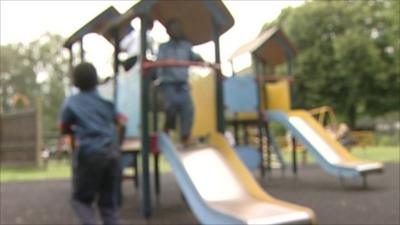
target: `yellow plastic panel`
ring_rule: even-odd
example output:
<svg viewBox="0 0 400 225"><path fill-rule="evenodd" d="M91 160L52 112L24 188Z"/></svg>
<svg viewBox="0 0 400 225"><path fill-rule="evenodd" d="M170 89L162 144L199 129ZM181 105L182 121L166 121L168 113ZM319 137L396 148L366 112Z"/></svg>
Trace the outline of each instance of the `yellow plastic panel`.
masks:
<svg viewBox="0 0 400 225"><path fill-rule="evenodd" d="M227 114L225 115L226 121L253 121L258 120L258 113L248 112L243 112L241 113L233 113Z"/></svg>
<svg viewBox="0 0 400 225"><path fill-rule="evenodd" d="M193 99L194 109L194 121L192 131L192 136L196 137L200 136L204 136L216 130L216 116L215 81L214 75L208 75L207 77L201 78L195 78L191 80L191 90Z"/></svg>
<svg viewBox="0 0 400 225"><path fill-rule="evenodd" d="M277 110L287 112L290 110L291 104L289 86L288 82L286 80L282 80L275 83L270 83L265 85L266 98L267 102L267 110Z"/></svg>

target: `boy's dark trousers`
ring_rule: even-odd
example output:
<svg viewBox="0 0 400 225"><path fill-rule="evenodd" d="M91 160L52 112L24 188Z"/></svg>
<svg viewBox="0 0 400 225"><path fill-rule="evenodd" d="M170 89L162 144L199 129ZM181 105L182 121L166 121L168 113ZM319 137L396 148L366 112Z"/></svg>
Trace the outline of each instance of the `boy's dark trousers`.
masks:
<svg viewBox="0 0 400 225"><path fill-rule="evenodd" d="M121 179L120 157L118 147L114 146L110 144L97 151L87 153L80 150L81 152L78 151L73 163L73 188L72 205L82 223L88 225L97 224L94 211L93 204L96 200L99 208L100 214L103 224L110 225L119 224L118 215L118 210L119 206L118 201L118 197Z"/></svg>
<svg viewBox="0 0 400 225"><path fill-rule="evenodd" d="M161 93L162 93L164 110L166 114L165 130L175 130L177 116L179 115L180 119L180 127L181 137L190 136L190 134L193 122L194 111L192 99L190 91L190 87L188 83L184 82L180 83L163 83L160 85Z"/></svg>

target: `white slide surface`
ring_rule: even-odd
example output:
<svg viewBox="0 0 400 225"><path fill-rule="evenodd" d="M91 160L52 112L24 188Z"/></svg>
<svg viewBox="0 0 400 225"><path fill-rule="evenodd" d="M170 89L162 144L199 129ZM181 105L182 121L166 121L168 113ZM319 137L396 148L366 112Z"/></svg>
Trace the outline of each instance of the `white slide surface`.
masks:
<svg viewBox="0 0 400 225"><path fill-rule="evenodd" d="M244 170L247 170L240 160L235 154L233 150L222 151L218 148L214 146L207 146L191 149L177 150L173 144L165 134L161 134L158 141L159 146L167 159L170 163L178 183L189 205L199 221L203 224L312 224L314 220L314 215L311 210L275 199L267 195L257 184L249 173L244 176L237 175Z"/></svg>
<svg viewBox="0 0 400 225"><path fill-rule="evenodd" d="M351 155L342 145L331 137L329 135L321 125L307 112L303 110L298 110L294 111L291 111L287 113L278 111L273 111L267 112L266 116L269 120L278 122L284 125L306 148L316 159L319 164L329 173L341 177L352 177L364 175L370 173L383 171L383 164L379 162L373 162L360 160Z"/></svg>

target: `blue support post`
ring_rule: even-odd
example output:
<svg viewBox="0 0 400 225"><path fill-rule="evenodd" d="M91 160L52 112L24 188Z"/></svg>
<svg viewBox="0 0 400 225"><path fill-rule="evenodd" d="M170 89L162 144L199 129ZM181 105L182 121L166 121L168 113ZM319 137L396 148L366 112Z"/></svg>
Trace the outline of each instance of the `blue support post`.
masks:
<svg viewBox="0 0 400 225"><path fill-rule="evenodd" d="M141 28L140 32L141 46L140 59L142 76L141 77L141 122L142 122L141 126L142 140L141 138L142 146L142 206L143 214L145 218L149 218L152 213L151 204L151 200L149 164L150 137L149 132L148 114L149 112L149 91L150 81L148 76L146 76L143 66L145 61L146 61L147 39L146 27L147 23L147 16L141 16Z"/></svg>
<svg viewBox="0 0 400 225"><path fill-rule="evenodd" d="M83 41L83 37L79 40L80 50L80 58L82 63L85 62L85 55Z"/></svg>
<svg viewBox="0 0 400 225"><path fill-rule="evenodd" d="M113 95L114 103L116 106L117 102L118 84L117 78L119 73L119 69L120 61L118 56L120 52L120 39L119 30L118 28L114 28L114 30L112 31L114 42L115 42L114 47L114 61L113 68L114 72L113 83Z"/></svg>
<svg viewBox="0 0 400 225"><path fill-rule="evenodd" d="M217 128L218 132L224 134L225 130L224 110L223 103L224 105L223 94L223 87L222 83L223 81L223 77L220 69L216 69L216 98ZM215 18L213 18L213 27L214 25L213 39L215 47L215 63L219 66L221 62L220 55L220 44L219 40L220 32L220 27Z"/></svg>
<svg viewBox="0 0 400 225"><path fill-rule="evenodd" d="M115 27L112 31L112 35L114 40L114 61L113 68L114 72L113 81L113 94L114 106L115 108L117 104L118 82L117 78L119 73L119 66L120 62L118 57L120 50L120 44L119 29ZM122 170L121 173L121 179L118 184L118 201L121 206L123 201L122 196Z"/></svg>

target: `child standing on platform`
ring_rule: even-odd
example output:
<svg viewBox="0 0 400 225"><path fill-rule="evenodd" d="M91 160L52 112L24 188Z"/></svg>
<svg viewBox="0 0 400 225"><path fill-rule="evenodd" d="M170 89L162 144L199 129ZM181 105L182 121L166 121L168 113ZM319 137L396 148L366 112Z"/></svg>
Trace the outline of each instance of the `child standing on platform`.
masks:
<svg viewBox="0 0 400 225"><path fill-rule="evenodd" d="M166 114L166 121L164 131L168 133L171 130L175 129L176 123L176 119L179 115L180 121L180 137L183 144L188 144L189 139L190 139L194 113L192 97L190 91L190 87L188 81L188 67L164 67L159 69L157 74L160 82L160 87L164 102L164 110ZM193 61L203 61L201 57L192 51L192 44L184 38L183 32L179 21L175 19L171 19L166 25L167 32L170 36L170 40L164 44L160 45L157 60L170 60Z"/></svg>

